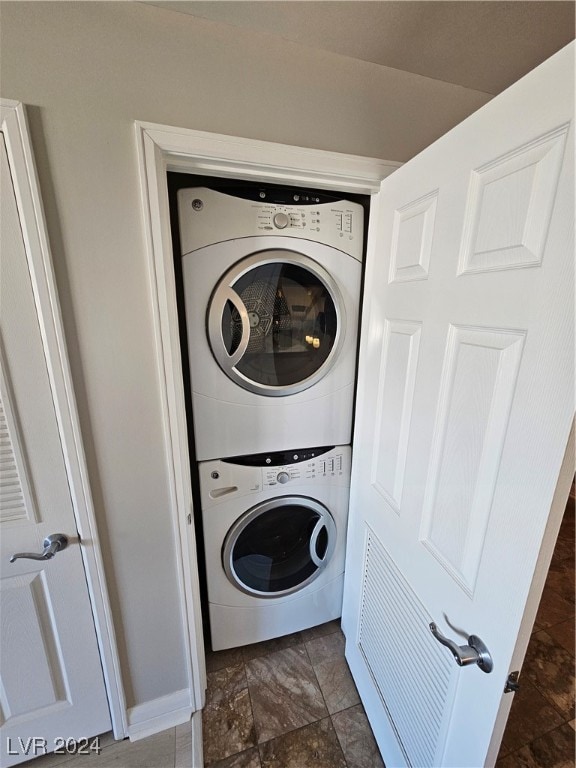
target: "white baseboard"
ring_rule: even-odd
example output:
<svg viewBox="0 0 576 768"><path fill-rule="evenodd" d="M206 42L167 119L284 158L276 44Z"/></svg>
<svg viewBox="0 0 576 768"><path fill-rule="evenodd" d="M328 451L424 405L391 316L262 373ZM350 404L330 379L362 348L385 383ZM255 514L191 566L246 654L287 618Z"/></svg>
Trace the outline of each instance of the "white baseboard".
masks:
<svg viewBox="0 0 576 768"><path fill-rule="evenodd" d="M197 710L192 717L192 768L204 768L203 751L202 713L202 710Z"/></svg>
<svg viewBox="0 0 576 768"><path fill-rule="evenodd" d="M193 711L191 700L191 693L189 689L184 689L173 693L133 707L128 709L127 715L128 721L127 735L131 741L135 741L147 737L164 730L190 721Z"/></svg>

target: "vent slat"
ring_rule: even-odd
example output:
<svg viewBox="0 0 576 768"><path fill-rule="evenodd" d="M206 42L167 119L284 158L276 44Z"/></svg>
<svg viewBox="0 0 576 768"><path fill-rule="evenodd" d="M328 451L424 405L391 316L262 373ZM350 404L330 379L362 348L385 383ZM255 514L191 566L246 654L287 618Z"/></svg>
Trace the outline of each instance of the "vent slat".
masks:
<svg viewBox="0 0 576 768"><path fill-rule="evenodd" d="M9 403L5 403L0 395L0 521L12 520L28 516L26 497L23 485L22 470L19 459L22 458L14 444L14 431L17 427L9 417L11 413Z"/></svg>
<svg viewBox="0 0 576 768"><path fill-rule="evenodd" d="M450 710L448 699L452 694L451 682L454 672L453 662L429 631L430 617L372 530L368 535L361 610L359 645L372 675L383 704L409 764L421 768L434 766L443 732L443 714Z"/></svg>

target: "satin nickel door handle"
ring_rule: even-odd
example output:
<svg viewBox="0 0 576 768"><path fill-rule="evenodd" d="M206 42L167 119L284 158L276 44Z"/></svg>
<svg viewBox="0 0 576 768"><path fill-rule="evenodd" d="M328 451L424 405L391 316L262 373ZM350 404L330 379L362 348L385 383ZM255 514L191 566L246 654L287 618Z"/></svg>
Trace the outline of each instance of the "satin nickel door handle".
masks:
<svg viewBox="0 0 576 768"><path fill-rule="evenodd" d="M68 546L68 537L64 534L51 534L44 539L43 544L44 549L42 553L34 553L22 552L13 554L10 558L10 562L12 563L19 559L48 560L53 558L56 553L64 549Z"/></svg>
<svg viewBox="0 0 576 768"><path fill-rule="evenodd" d="M456 662L460 666L467 666L476 663L484 673L490 673L493 668L493 661L490 653L488 649L480 638L474 635L468 636L468 645L459 646L453 641L445 637L438 629L435 623L431 622L429 627L433 635L440 643L448 648L452 653Z"/></svg>

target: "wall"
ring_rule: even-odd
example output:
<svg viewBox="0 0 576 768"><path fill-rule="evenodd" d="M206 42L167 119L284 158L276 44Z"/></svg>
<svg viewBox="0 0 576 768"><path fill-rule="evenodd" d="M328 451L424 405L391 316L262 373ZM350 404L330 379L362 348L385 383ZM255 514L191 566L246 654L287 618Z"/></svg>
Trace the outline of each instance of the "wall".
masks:
<svg viewBox="0 0 576 768"><path fill-rule="evenodd" d="M406 160L490 99L486 94L293 44L261 33L240 30L142 4L123 2L5 2L0 3L2 96L29 104L28 112L46 212L91 481L120 646L123 678L129 707L141 704L186 687L186 675L176 583L175 553L161 423L158 372L156 368L147 267L144 251L133 123L134 119L393 160Z"/></svg>

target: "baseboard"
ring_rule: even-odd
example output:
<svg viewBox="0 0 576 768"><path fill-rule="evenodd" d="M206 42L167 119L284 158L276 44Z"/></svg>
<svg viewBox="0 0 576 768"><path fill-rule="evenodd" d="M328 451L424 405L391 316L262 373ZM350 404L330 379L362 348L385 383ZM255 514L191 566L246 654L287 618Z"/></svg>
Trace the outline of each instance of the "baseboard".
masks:
<svg viewBox="0 0 576 768"><path fill-rule="evenodd" d="M203 753L203 743L202 720L202 710L197 710L192 717L192 768L204 768Z"/></svg>
<svg viewBox="0 0 576 768"><path fill-rule="evenodd" d="M193 711L190 689L184 689L128 709L127 715L128 721L127 735L131 741L135 741L167 729L190 721Z"/></svg>

